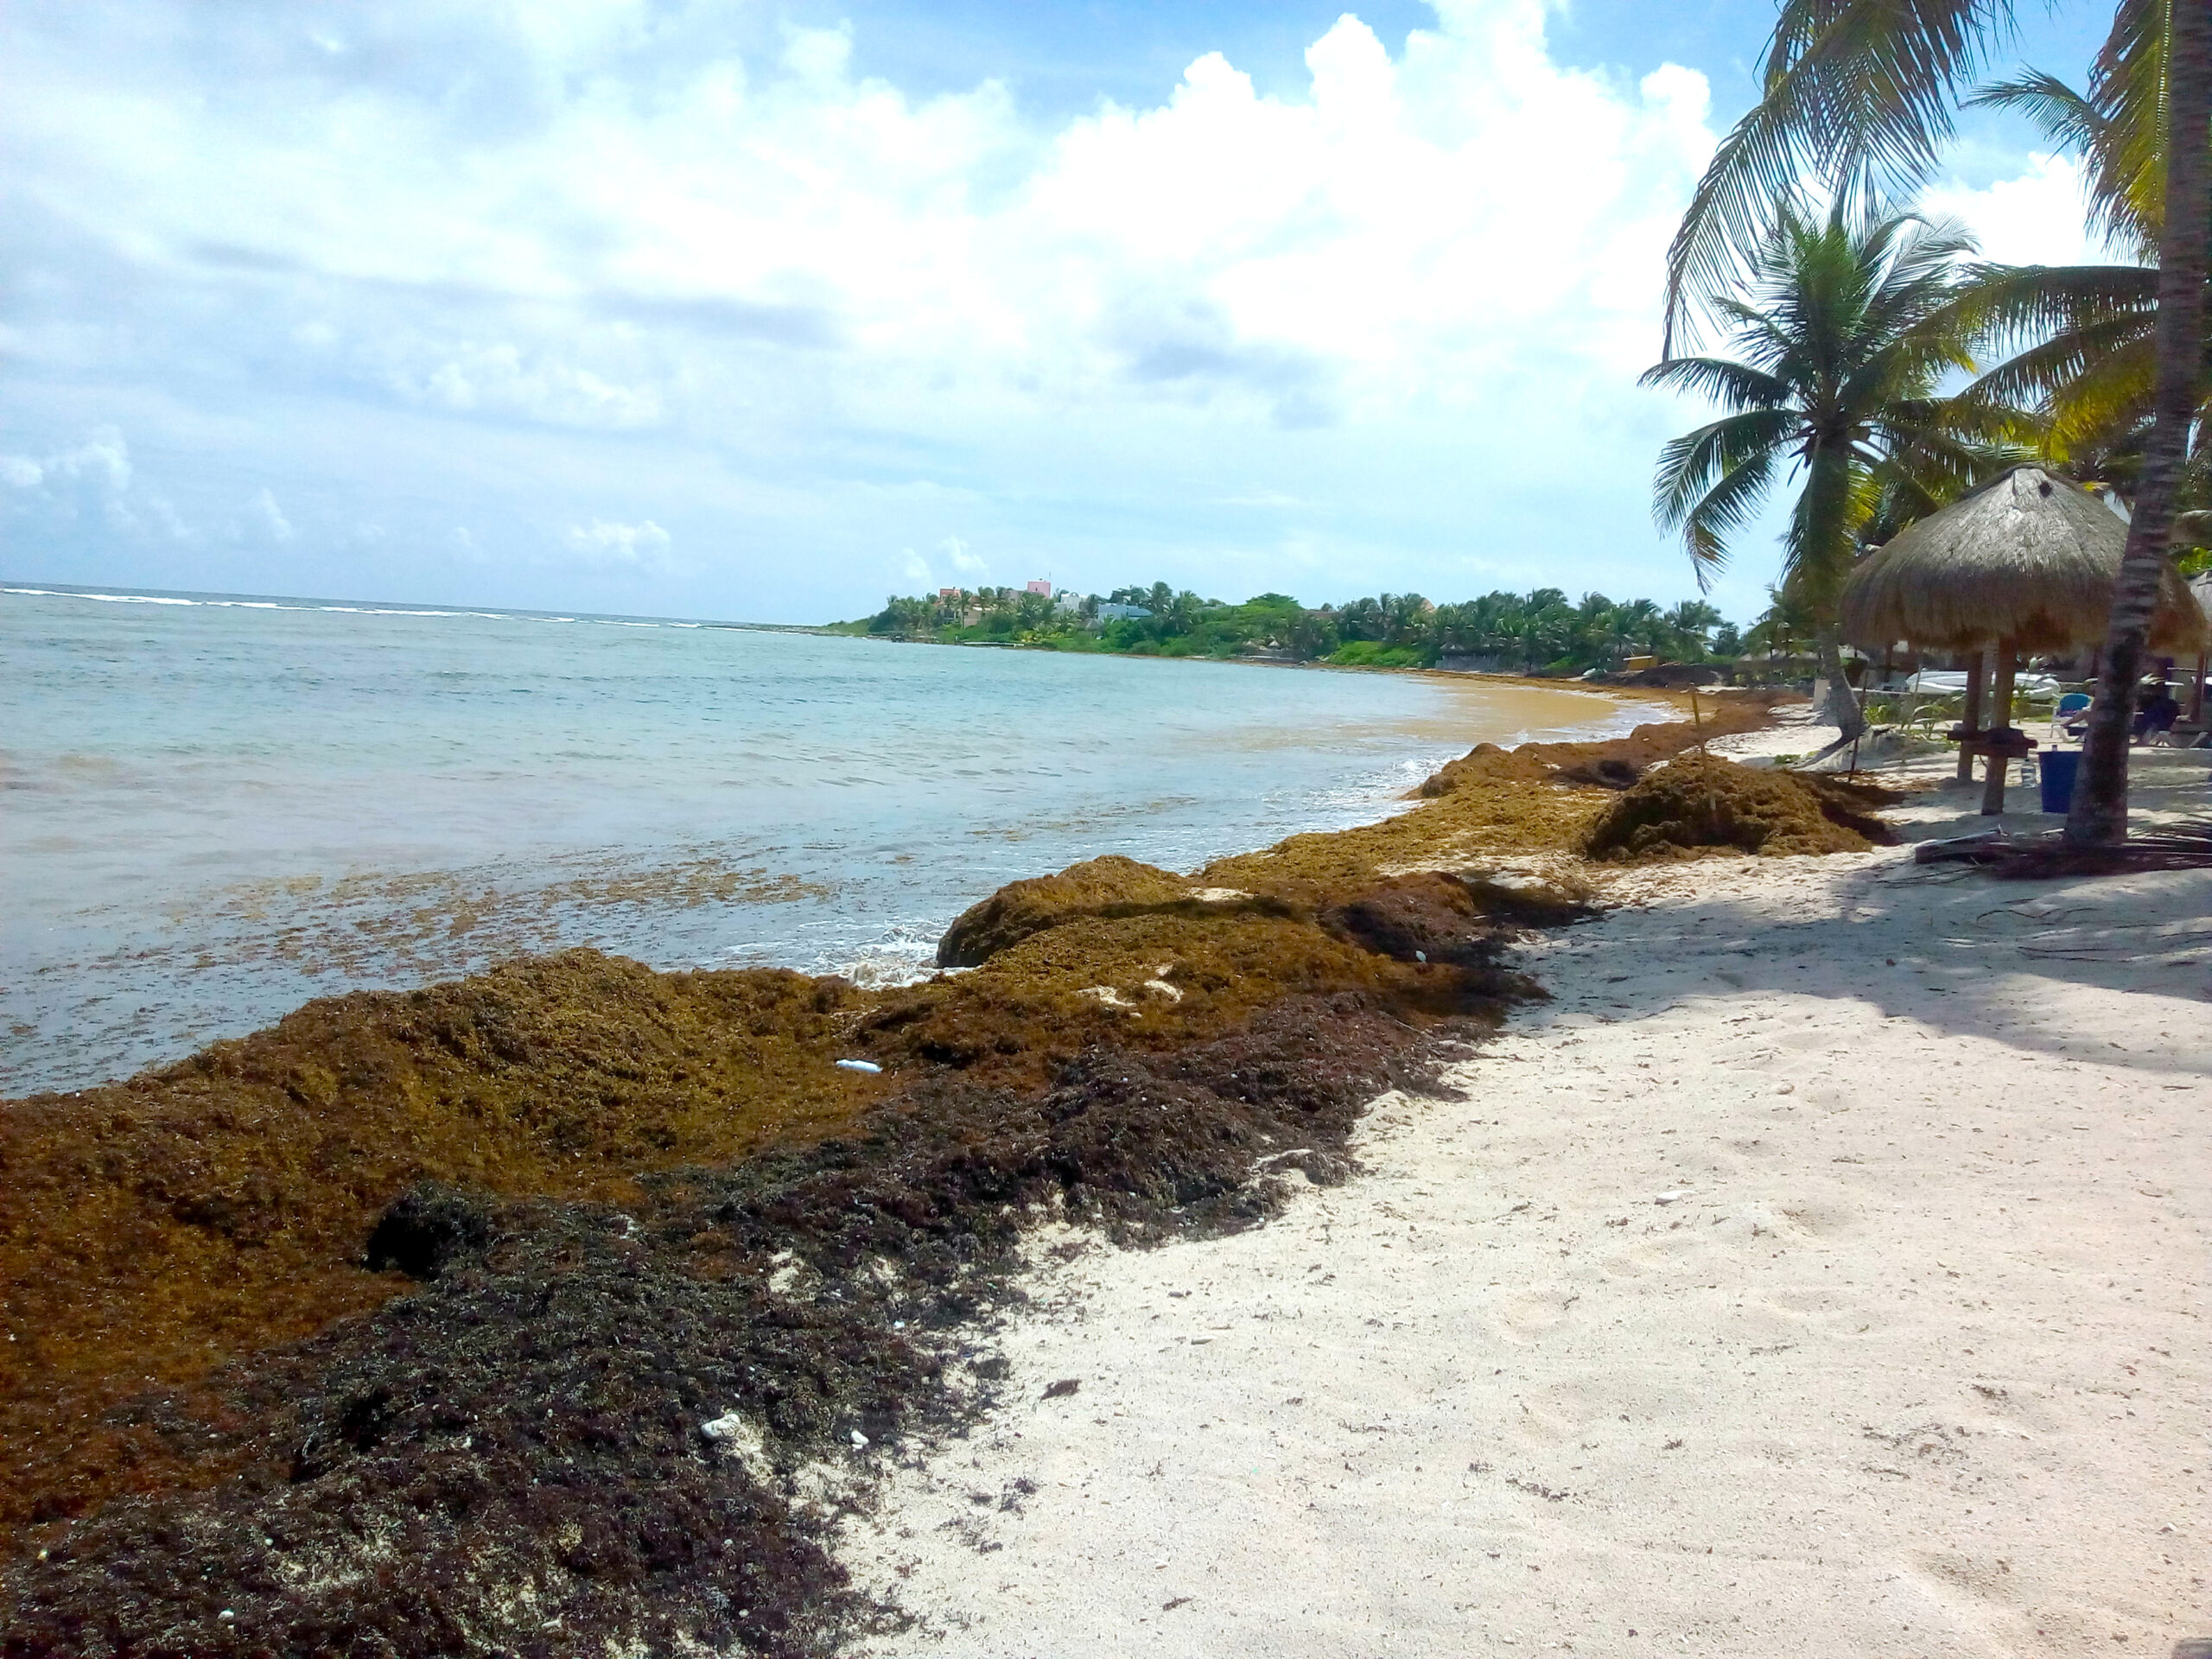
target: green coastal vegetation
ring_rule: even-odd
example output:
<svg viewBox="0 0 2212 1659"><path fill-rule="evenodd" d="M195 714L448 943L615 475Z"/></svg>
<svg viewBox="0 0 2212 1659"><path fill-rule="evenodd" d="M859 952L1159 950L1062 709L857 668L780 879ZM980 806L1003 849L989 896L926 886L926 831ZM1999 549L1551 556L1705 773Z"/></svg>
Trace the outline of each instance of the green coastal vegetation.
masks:
<svg viewBox="0 0 2212 1659"><path fill-rule="evenodd" d="M1802 620L1779 606L1747 631L1728 622L1711 603L1692 599L1667 608L1647 598L1618 602L1594 591L1574 600L1557 588L1518 594L1499 591L1459 603L1436 604L1417 594L1388 594L1308 608L1289 595L1268 592L1235 605L1158 582L1099 596L991 588L889 599L883 611L864 620L836 625L836 632L905 640L1150 656L1311 663L1351 668L1428 668L1445 662L1495 671L1558 676L1618 670L1633 659L1648 658L1678 663L1731 664L1744 654L1787 649L1803 632Z"/></svg>

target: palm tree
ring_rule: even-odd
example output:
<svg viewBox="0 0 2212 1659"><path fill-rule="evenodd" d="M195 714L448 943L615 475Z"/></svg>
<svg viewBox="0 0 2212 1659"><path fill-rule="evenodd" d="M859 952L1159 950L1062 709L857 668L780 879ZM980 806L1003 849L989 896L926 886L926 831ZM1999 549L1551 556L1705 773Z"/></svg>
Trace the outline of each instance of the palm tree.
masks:
<svg viewBox="0 0 2212 1659"><path fill-rule="evenodd" d="M1560 589L1548 588L1532 590L1524 599L1511 624L1513 648L1525 670L1530 671L1555 661L1567 652L1573 636L1576 613Z"/></svg>
<svg viewBox="0 0 2212 1659"><path fill-rule="evenodd" d="M1720 611L1705 601L1683 601L1664 614L1662 620L1676 655L1690 658L1704 658L1711 649L1710 633L1725 621Z"/></svg>
<svg viewBox="0 0 2212 1659"><path fill-rule="evenodd" d="M1810 632L1810 620L1800 603L1779 587L1769 587L1770 607L1742 637L1741 645L1745 652L1777 654L1786 658L1795 655L1797 645Z"/></svg>
<svg viewBox="0 0 2212 1659"><path fill-rule="evenodd" d="M1961 229L1908 212L1869 219L1840 203L1818 220L1784 207L1752 270L1752 302L1718 298L1714 309L1732 321L1738 358L1670 357L1644 373L1643 383L1707 393L1729 412L1665 447L1655 485L1655 512L1663 526L1681 531L1702 583L1727 560L1729 537L1755 513L1785 468L1805 478L1784 541L1783 585L1815 617L1820 660L1830 688L1830 714L1847 742L1863 731L1863 716L1843 674L1835 607L1867 519L1884 496L1910 490L1932 503L1971 480L1979 457L1934 391L1946 370L1973 366L1952 315L1955 263L1974 245Z"/></svg>
<svg viewBox="0 0 2212 1659"><path fill-rule="evenodd" d="M1670 356L1700 296L1719 291L1758 254L1780 212L1799 210L1808 189L1826 188L1847 202L1910 188L1929 177L1951 131L1951 103L2011 28L2012 0L1783 0L1764 64L1763 97L1718 147L1669 251L1665 348ZM2130 142L2110 180L2136 195L2161 204L2151 428L2144 444L2136 499L2066 838L2077 845L2118 840L2126 833L2127 741L2135 681L2139 675L2198 403L2208 245L2212 220L2207 149L2212 146L2212 10L2201 0L2119 0L2109 36L2093 69L2089 101L2107 118L2125 118Z"/></svg>
<svg viewBox="0 0 2212 1659"><path fill-rule="evenodd" d="M1658 654L1656 637L1662 615L1658 606L1651 600L1643 599L1624 603L1613 609L1609 630L1623 657L1642 654Z"/></svg>

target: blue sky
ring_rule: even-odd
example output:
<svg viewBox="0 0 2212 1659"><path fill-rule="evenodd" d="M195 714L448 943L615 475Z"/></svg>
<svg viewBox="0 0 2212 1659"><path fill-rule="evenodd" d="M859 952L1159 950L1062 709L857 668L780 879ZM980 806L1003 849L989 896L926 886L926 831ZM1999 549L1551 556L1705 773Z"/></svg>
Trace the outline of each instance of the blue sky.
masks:
<svg viewBox="0 0 2212 1659"><path fill-rule="evenodd" d="M6 578L794 620L866 613L888 592L1045 576L1090 591L1160 578L1228 599L1276 588L1312 602L1412 588L1440 600L1541 584L1675 600L1694 590L1686 561L1649 524L1648 482L1657 445L1702 411L1633 384L1656 351L1660 251L1714 138L1744 106L1771 11L1765 4L1468 0L1369 6L791 0L785 5L569 0L490 5L22 0L0 15L10 84L0 130L0 575ZM1936 196L2005 258L2081 255L2075 181L2013 123L1977 118ZM2077 79L2094 45L2094 7L2027 15L2022 54ZM1774 554L1754 531L1715 595L1739 620L1758 611Z"/></svg>

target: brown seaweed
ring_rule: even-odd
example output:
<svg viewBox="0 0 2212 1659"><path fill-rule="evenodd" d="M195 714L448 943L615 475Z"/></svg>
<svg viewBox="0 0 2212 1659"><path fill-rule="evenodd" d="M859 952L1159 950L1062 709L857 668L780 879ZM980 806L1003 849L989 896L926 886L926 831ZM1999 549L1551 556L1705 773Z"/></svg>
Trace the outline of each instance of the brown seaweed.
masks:
<svg viewBox="0 0 2212 1659"><path fill-rule="evenodd" d="M1586 849L1592 859L1612 861L1690 857L1713 852L1751 853L1768 856L1867 850L1879 838L1891 842L1896 838L1879 821L1859 810L1850 794L1814 776L1749 767L1703 754L1683 754L1649 774L1611 804L1592 827Z"/></svg>

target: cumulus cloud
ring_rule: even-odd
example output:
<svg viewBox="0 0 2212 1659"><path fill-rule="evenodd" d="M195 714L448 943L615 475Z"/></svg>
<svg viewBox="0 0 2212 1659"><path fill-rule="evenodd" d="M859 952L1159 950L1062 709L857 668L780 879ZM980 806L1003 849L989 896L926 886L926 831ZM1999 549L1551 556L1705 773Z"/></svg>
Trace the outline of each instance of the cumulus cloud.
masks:
<svg viewBox="0 0 2212 1659"><path fill-rule="evenodd" d="M620 429L652 425L660 416L660 402L655 391L618 385L588 369L510 344L466 346L426 373L404 367L391 371L390 382L403 396L456 411L486 410L559 424Z"/></svg>
<svg viewBox="0 0 2212 1659"><path fill-rule="evenodd" d="M2023 174L1974 189L1954 181L1929 191L1924 200L1929 209L1957 218L1976 234L1983 257L2005 264L2065 265L2117 262L2115 254L2087 230L2085 173L2082 162L2062 155L2032 154Z"/></svg>
<svg viewBox="0 0 2212 1659"><path fill-rule="evenodd" d="M0 455L0 482L9 486L13 498L5 501L9 517L48 533L86 532L133 543L144 540L149 527L132 496L136 473L129 444L118 429L104 424L81 441L37 456L18 454ZM156 526L181 542L191 534L166 499L156 496L143 505L152 512Z"/></svg>
<svg viewBox="0 0 2212 1659"><path fill-rule="evenodd" d="M976 588L989 585L990 565L962 538L953 535L944 538L934 547L935 559L925 556L910 547L901 549L893 566L901 577L918 590L929 590L942 586Z"/></svg>
<svg viewBox="0 0 2212 1659"><path fill-rule="evenodd" d="M594 569L647 568L665 564L672 540L669 533L649 518L635 524L595 519L568 528L564 543L578 563Z"/></svg>
<svg viewBox="0 0 2212 1659"><path fill-rule="evenodd" d="M245 533L276 544L291 542L296 533L294 526L283 512L272 491L264 486L255 493L248 505Z"/></svg>
<svg viewBox="0 0 2212 1659"><path fill-rule="evenodd" d="M103 426L82 442L38 458L20 454L0 455L0 480L16 488L60 493L81 487L110 500L119 500L130 491L134 474L129 446L121 432L112 426Z"/></svg>

